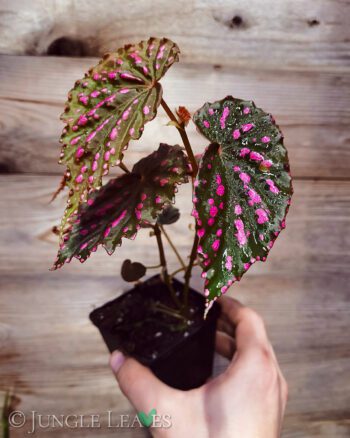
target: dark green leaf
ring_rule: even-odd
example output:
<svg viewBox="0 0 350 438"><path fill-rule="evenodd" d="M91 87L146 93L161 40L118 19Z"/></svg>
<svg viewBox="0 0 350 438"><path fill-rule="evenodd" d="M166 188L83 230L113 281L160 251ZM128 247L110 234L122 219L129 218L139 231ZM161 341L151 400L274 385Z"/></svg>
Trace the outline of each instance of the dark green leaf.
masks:
<svg viewBox="0 0 350 438"><path fill-rule="evenodd" d="M203 155L195 184L194 209L197 225L197 232L200 239L198 249L206 285L205 292L209 301L222 294L234 281L239 280L242 276L256 260L264 261L276 238L285 224L285 217L289 207L292 189L287 152L283 144L283 135L271 116L255 106L252 101L245 101L229 96L219 102L205 104L195 115L193 120L203 135L212 142Z"/></svg>
<svg viewBox="0 0 350 438"><path fill-rule="evenodd" d="M158 150L136 163L131 172L111 180L99 190L91 193L87 202L82 204L74 218L72 229L67 231L60 248L53 269L57 269L74 257L78 258L81 262L85 261L92 252L96 251L98 245L102 244L108 253L112 254L116 247L120 245L123 237L133 239L143 222L154 222L164 205L173 201L177 185L188 181L189 167L187 159L180 146L170 146L162 143Z"/></svg>
<svg viewBox="0 0 350 438"><path fill-rule="evenodd" d="M143 277L146 273L146 267L142 264L138 262L131 262L131 260L127 259L123 262L121 270L121 275L124 280L128 282L133 282L138 280Z"/></svg>
<svg viewBox="0 0 350 438"><path fill-rule="evenodd" d="M162 225L167 225L172 224L178 221L180 217L180 213L179 209L178 209L172 205L166 205L160 214L158 215L157 222Z"/></svg>
<svg viewBox="0 0 350 438"><path fill-rule="evenodd" d="M162 87L158 82L172 64L178 60L179 50L175 43L165 38L161 39L152 38L135 45L128 45L116 51L105 55L98 65L90 69L83 79L77 81L74 88L70 91L64 114L60 117L66 124L60 140L63 144L60 162L67 165L66 179L65 184L70 188L69 201L61 226L62 233L70 217L74 215L80 203L85 200L90 189L95 189L101 187L102 177L108 173L110 165L118 164L130 139L139 139L146 123L154 118L162 96Z"/></svg>

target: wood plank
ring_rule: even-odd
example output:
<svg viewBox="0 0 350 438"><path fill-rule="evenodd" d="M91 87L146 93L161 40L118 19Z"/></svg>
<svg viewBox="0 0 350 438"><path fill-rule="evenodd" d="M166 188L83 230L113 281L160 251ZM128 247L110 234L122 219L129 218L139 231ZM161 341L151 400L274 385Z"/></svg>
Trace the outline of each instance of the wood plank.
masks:
<svg viewBox="0 0 350 438"><path fill-rule="evenodd" d="M297 177L312 177L343 178L349 176L350 156L348 125L350 121L350 75L346 74L279 72L225 68L218 70L211 67L180 64L175 66L163 80L165 98L173 108L183 104L193 112L207 100L212 101L232 93L248 99L253 97L256 103L274 114L284 132L290 156L293 175ZM58 119L63 107L67 92L75 81L96 59L43 58L2 56L0 64L0 109L2 116L0 167L3 171L16 172L48 172L61 173L63 168L56 164L59 153L58 139L63 125ZM129 164L153 150L160 141L166 141L171 144L179 142L179 136L174 128L165 126L167 122L165 113L160 109L158 118L146 126L144 134L139 143L132 142L126 157ZM189 124L189 134L196 152L201 152L206 144L202 137L196 134L194 126Z"/></svg>
<svg viewBox="0 0 350 438"><path fill-rule="evenodd" d="M270 0L265 1L263 8L259 0L251 0L248 4L242 0L223 0L214 3L209 0L180 0L175 3L156 0L151 3L145 1L131 2L116 1L112 9L108 0L100 0L97 11L95 2L83 2L73 3L69 0L57 2L14 0L0 5L0 52L10 54L46 54L51 44L62 37L71 39L67 42L56 46L55 52L76 55L98 55L130 42L136 42L152 35L161 36L165 35L175 40L180 46L184 60L198 63L223 64L234 66L254 66L260 68L295 68L332 69L350 66L349 45L349 29L350 3L345 0L318 0L311 2L293 0L287 3Z"/></svg>
<svg viewBox="0 0 350 438"><path fill-rule="evenodd" d="M0 209L2 213L0 225L0 322L0 390L13 385L21 403L18 407L28 413L33 409L41 413L100 413L106 425L106 410L124 414L134 412L117 388L107 365L108 355L98 333L86 318L90 310L129 287L119 279L118 272L121 261L131 254L134 260L146 261L156 256L155 244L142 232L134 242L127 240L112 258L100 250L83 266L75 260L58 272L47 272L56 249L56 243L49 230L56 223L63 207L63 198L52 205L47 202L56 182L55 176L3 175L0 179ZM350 182L297 181L286 229L277 241L267 262L254 265L243 281L233 287L230 293L256 309L265 317L269 333L290 386L290 396L283 436L289 438L344 437L350 434L350 362L348 321L350 316L349 287L350 276L349 269ZM182 212L182 220L169 228L183 254L189 253L190 233L185 225L190 222L190 198L188 185L181 187L177 199ZM79 437L92 436L87 431L49 430L52 436L67 437L74 433ZM120 436L142 436L138 430L119 429ZM96 432L98 437L110 436L117 433L104 427ZM226 361L216 360L216 373L224 368ZM201 281L197 273L193 286L201 288ZM23 429L15 431L14 438L23 436ZM175 267L175 258L169 254L171 267Z"/></svg>

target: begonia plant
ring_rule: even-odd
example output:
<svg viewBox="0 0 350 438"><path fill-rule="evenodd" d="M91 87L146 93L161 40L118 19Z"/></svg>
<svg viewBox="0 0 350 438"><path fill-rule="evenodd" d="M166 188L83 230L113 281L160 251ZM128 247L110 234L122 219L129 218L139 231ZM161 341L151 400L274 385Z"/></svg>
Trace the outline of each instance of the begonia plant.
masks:
<svg viewBox="0 0 350 438"><path fill-rule="evenodd" d="M61 186L69 189L67 205L60 227L60 246L53 270L58 268L75 257L82 263L101 246L111 255L124 239L135 239L140 228L148 227L159 246L161 277L174 301L171 312L188 318L188 291L193 266L198 264L202 270L207 308L251 267L254 262L265 260L277 237L284 227L292 193L287 151L283 144L283 136L273 117L250 101L228 95L212 103L206 103L192 115L183 106L173 112L163 98L161 79L179 58L179 47L168 39L151 38L134 45L129 45L107 54L78 81L69 93L65 109L61 117L65 125L61 138L62 150L60 161L66 168ZM179 145L160 144L155 150L128 169L123 160L129 146L137 149L137 140L141 137L145 124L156 117L159 106L163 107L173 126L179 131L181 141ZM179 211L173 206L178 184L192 184L195 227L192 248L186 263L171 242L166 228L180 217ZM180 296L174 292L172 274L168 272L163 243L163 236L175 251L180 263L177 273L184 272L184 290ZM122 277L128 281L139 281L150 269L139 262L127 260L122 264ZM204 144L199 160L195 157L185 129L190 122L195 124ZM118 166L123 173L104 182L111 166Z"/></svg>

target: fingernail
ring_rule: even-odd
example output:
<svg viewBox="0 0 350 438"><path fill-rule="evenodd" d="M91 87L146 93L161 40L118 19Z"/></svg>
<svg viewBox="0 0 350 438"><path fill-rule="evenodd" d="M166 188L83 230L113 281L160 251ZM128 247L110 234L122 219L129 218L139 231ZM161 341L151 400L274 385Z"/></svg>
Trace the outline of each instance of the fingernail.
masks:
<svg viewBox="0 0 350 438"><path fill-rule="evenodd" d="M125 356L119 351L114 351L112 354L110 361L110 365L114 373L117 373L124 362L125 360Z"/></svg>

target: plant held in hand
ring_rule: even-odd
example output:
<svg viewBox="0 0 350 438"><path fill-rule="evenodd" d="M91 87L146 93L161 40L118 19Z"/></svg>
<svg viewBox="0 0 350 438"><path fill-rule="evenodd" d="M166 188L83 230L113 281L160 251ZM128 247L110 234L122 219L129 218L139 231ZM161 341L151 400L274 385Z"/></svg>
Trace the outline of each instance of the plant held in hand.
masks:
<svg viewBox="0 0 350 438"><path fill-rule="evenodd" d="M68 203L60 226L60 248L53 269L57 269L74 257L84 262L101 244L111 255L124 238L133 239L141 227L149 227L156 238L159 250L161 275L158 280L165 288L165 302L160 302L158 296L144 304L152 314L169 318L165 322L173 332L180 331L196 318L191 314L190 281L193 265L201 265L208 313L212 303L246 272L255 261L265 260L277 236L284 227L292 193L292 189L287 152L283 144L283 136L273 117L251 102L228 96L213 103L206 103L193 115L192 120L208 144L198 164L185 131L192 115L182 106L174 114L162 97L162 85L158 82L174 62L178 61L179 50L176 44L167 39L151 38L136 45L130 45L104 56L97 66L91 68L69 93L65 111L61 117L66 124L61 137L63 145L60 162L67 165L62 185L69 188ZM180 134L182 146L162 143L155 151L135 164L130 171L124 164L123 160L129 141L139 139L146 123L155 118L160 104ZM185 263L164 229L179 218L180 212L172 205L178 184L191 183L193 187L193 214L196 225L189 261ZM184 286L176 281L168 271L163 244L163 237L169 242L180 263L178 272L184 272ZM122 277L127 281L138 281L148 269L142 264L126 260L122 267ZM125 173L102 186L102 178L108 174L110 166L119 166ZM196 324L203 324L202 312Z"/></svg>

